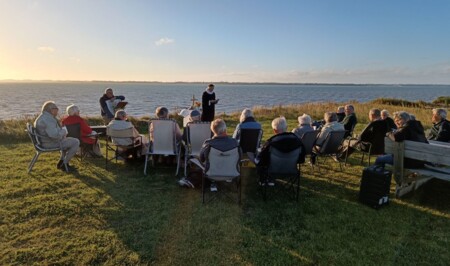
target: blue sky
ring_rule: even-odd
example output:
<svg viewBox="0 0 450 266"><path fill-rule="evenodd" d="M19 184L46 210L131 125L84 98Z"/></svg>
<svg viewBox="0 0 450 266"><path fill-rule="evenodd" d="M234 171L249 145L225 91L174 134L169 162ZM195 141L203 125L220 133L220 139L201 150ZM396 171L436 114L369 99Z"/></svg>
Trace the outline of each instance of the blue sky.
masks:
<svg viewBox="0 0 450 266"><path fill-rule="evenodd" d="M50 1L0 0L0 79L105 80L175 81L286 82L365 83L417 83L450 84L450 1L395 1L338 0L330 1L262 1L231 0L217 1L108 1L98 0Z"/></svg>

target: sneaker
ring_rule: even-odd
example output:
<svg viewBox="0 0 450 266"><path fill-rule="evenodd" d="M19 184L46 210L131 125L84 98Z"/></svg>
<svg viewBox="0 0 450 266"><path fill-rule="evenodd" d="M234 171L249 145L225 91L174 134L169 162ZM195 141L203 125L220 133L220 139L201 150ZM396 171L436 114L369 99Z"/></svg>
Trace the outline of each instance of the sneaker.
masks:
<svg viewBox="0 0 450 266"><path fill-rule="evenodd" d="M186 181L186 177L182 177L182 178L178 180L178 184L181 186L188 186Z"/></svg>
<svg viewBox="0 0 450 266"><path fill-rule="evenodd" d="M261 179L260 179L258 183L260 186L265 186L267 182L265 181L267 180Z"/></svg>
<svg viewBox="0 0 450 266"><path fill-rule="evenodd" d="M268 186L275 186L275 181L273 179L269 179L267 183Z"/></svg>
<svg viewBox="0 0 450 266"><path fill-rule="evenodd" d="M210 187L210 191L213 192L217 192L218 191L217 187L215 183L212 183Z"/></svg>

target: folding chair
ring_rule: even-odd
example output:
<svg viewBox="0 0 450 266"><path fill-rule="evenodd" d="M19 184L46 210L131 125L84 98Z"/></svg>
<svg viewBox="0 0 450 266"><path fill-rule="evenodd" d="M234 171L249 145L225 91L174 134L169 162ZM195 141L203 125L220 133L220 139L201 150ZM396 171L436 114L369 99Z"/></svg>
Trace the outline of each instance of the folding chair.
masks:
<svg viewBox="0 0 450 266"><path fill-rule="evenodd" d="M142 141L142 136L134 136L133 132L135 128L131 128L120 130L116 130L112 129L108 126L106 130L106 143L105 166L105 170L107 167L108 161L116 160L120 157L127 158L130 152L137 152L141 149ZM108 151L114 151L114 157L108 160Z"/></svg>
<svg viewBox="0 0 450 266"><path fill-rule="evenodd" d="M239 144L241 148L243 153L251 153L256 154L257 149L259 148L261 139L263 135L263 130L261 129L247 129L243 128L245 129L241 129L240 133Z"/></svg>
<svg viewBox="0 0 450 266"><path fill-rule="evenodd" d="M34 165L38 159L41 153L59 151L62 157L63 150L59 147L55 148L44 148L41 144L39 139L41 136L36 133L36 129L33 127L31 123L27 123L27 128L26 130L29 136L34 147L36 152L30 163L28 167L28 173L31 173L32 169ZM66 172L68 172L67 166L65 164Z"/></svg>
<svg viewBox="0 0 450 266"><path fill-rule="evenodd" d="M267 174L266 183L263 187L263 196L265 201L267 192L268 184L268 180L270 179L275 181L277 185L274 187L280 188L287 192L288 194L292 195L295 200L298 201L300 184L300 172L298 163L298 159L302 151L300 147L292 151L288 152L283 152L276 148L272 146L270 149L270 163L267 170Z"/></svg>
<svg viewBox="0 0 450 266"><path fill-rule="evenodd" d="M209 167L206 169L202 166L196 158L190 160L203 169L202 182L202 202L205 203L206 191L206 179L216 182L221 182L225 184L225 186L221 186L218 192L213 192L217 196L218 193L222 192L231 198L228 192L232 192L233 186L235 186L237 195L237 203L240 204L241 200L241 174L240 170L241 158L240 148L239 146L227 151L221 151L212 147L211 148L206 163ZM211 196L208 201L211 201L215 196ZM227 185L231 187L228 191L227 189Z"/></svg>
<svg viewBox="0 0 450 266"><path fill-rule="evenodd" d="M315 131L311 131L304 133L301 139L305 150L305 156L311 156L312 152L318 136L320 132L320 130L313 130ZM313 171L313 166L311 163L312 168L311 168Z"/></svg>
<svg viewBox="0 0 450 266"><path fill-rule="evenodd" d="M339 130L341 131L333 131L329 132L324 141L322 145L317 149L313 149L313 153L317 156L317 160L316 160L319 171L320 173L319 158L320 157L325 157L325 159L328 157L336 156L338 155L340 146L344 139L344 137L347 131L343 130ZM339 161L340 170L342 171L342 162Z"/></svg>
<svg viewBox="0 0 450 266"><path fill-rule="evenodd" d="M171 119L153 119L149 122L153 125L153 134L152 139L150 135L151 142L146 153L144 171L144 175L147 175L147 169L148 161L152 158L152 165L154 165L153 155L166 155L164 156L172 155L176 156L177 160L176 176L178 175L180 162L180 157L181 143L176 140L175 128L176 126L176 121Z"/></svg>
<svg viewBox="0 0 450 266"><path fill-rule="evenodd" d="M93 154L93 146L92 144L88 144L83 142L81 137L81 126L78 122L77 124L66 125L68 132L67 136L70 137L76 138L80 141L79 156L81 162L88 154ZM98 136L99 135L96 135L92 137L95 137L97 140Z"/></svg>
<svg viewBox="0 0 450 266"><path fill-rule="evenodd" d="M210 139L212 133L210 127L210 122L191 122L186 125L187 135L187 139L185 147L184 170L184 175L187 176L187 167L189 159L193 157L199 157L202 146L205 140Z"/></svg>

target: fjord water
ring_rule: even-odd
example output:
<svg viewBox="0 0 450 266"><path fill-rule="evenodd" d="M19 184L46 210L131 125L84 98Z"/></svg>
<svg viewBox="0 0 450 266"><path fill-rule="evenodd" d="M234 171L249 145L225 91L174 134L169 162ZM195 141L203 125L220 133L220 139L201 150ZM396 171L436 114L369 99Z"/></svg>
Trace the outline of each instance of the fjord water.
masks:
<svg viewBox="0 0 450 266"><path fill-rule="evenodd" d="M0 119L9 119L38 114L43 102L53 99L60 108L62 114L66 107L73 103L80 107L82 116L96 116L100 115L98 100L106 87L111 87L116 95L124 95L129 103L126 109L131 116L153 116L155 108L162 105L173 111L189 107L193 94L199 101L207 84L179 83L154 83L122 82L118 83L98 82L6 82L0 84ZM352 101L365 102L382 97L403 99L413 101L423 100L429 102L440 96L450 96L450 85L296 85L274 84L216 84L216 94L220 101L216 108L216 113L228 113L241 110L246 107L261 106L272 106L313 102L347 102Z"/></svg>

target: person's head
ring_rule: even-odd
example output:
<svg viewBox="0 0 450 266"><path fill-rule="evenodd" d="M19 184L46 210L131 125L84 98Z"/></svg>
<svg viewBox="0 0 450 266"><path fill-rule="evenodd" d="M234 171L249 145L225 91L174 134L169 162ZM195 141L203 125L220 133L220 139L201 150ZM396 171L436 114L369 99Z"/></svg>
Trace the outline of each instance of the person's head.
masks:
<svg viewBox="0 0 450 266"><path fill-rule="evenodd" d="M200 121L201 117L201 115L199 111L197 110L192 110L189 115L189 122Z"/></svg>
<svg viewBox="0 0 450 266"><path fill-rule="evenodd" d="M253 117L253 114L251 110L252 109L246 108L242 111L240 118L240 123L244 122L246 118L247 119L249 117Z"/></svg>
<svg viewBox="0 0 450 266"><path fill-rule="evenodd" d="M211 92L213 91L215 86L213 85L215 84L210 84L207 86L207 90Z"/></svg>
<svg viewBox="0 0 450 266"><path fill-rule="evenodd" d="M299 126L300 125L311 125L311 117L308 115L306 114L302 114L304 115L298 117Z"/></svg>
<svg viewBox="0 0 450 266"><path fill-rule="evenodd" d="M155 113L158 118L165 119L169 118L169 112L167 108L165 107L158 107L155 112Z"/></svg>
<svg viewBox="0 0 450 266"><path fill-rule="evenodd" d="M287 131L287 122L285 118L286 117L281 116L279 117L274 119L271 124L272 128L276 134L283 133Z"/></svg>
<svg viewBox="0 0 450 266"><path fill-rule="evenodd" d="M354 106L350 104L346 105L345 104L344 110L346 115L354 113Z"/></svg>
<svg viewBox="0 0 450 266"><path fill-rule="evenodd" d="M378 109L374 108L369 111L369 119L370 121L374 121L380 119L381 113L382 112Z"/></svg>
<svg viewBox="0 0 450 266"><path fill-rule="evenodd" d="M337 117L336 113L332 112L327 112L325 113L324 114L324 119L325 123L329 123L337 121Z"/></svg>
<svg viewBox="0 0 450 266"><path fill-rule="evenodd" d="M381 112L381 119L385 120L386 118L390 116L389 112L387 111L389 110L383 109Z"/></svg>
<svg viewBox="0 0 450 266"><path fill-rule="evenodd" d="M53 115L53 116L57 116L58 112L58 108L54 102L52 101L46 101L43 105L41 111L44 112L44 111L49 113Z"/></svg>
<svg viewBox="0 0 450 266"><path fill-rule="evenodd" d="M394 121L397 126L398 127L402 127L404 125L411 119L409 114L407 112L403 111L397 111L399 112L394 112Z"/></svg>
<svg viewBox="0 0 450 266"><path fill-rule="evenodd" d="M432 123L439 123L441 121L446 119L447 113L445 109L440 108L436 108L432 110Z"/></svg>
<svg viewBox="0 0 450 266"><path fill-rule="evenodd" d="M78 107L79 106L77 106L73 104L71 105L69 105L66 109L66 113L70 116L79 116L80 111Z"/></svg>
<svg viewBox="0 0 450 266"><path fill-rule="evenodd" d="M109 97L107 98L111 98L114 97L113 91L112 88L108 88L110 87L106 88L104 93Z"/></svg>
<svg viewBox="0 0 450 266"><path fill-rule="evenodd" d="M339 106L337 109L337 113L344 113L345 111L345 107L343 106Z"/></svg>
<svg viewBox="0 0 450 266"><path fill-rule="evenodd" d="M227 130L226 125L224 120L219 118L220 119L214 119L216 120L212 121L210 129L214 134L214 136L222 136L227 134Z"/></svg>
<svg viewBox="0 0 450 266"><path fill-rule="evenodd" d="M116 111L115 115L115 119L118 120L126 120L127 118L127 113L123 110L119 110L117 111Z"/></svg>

